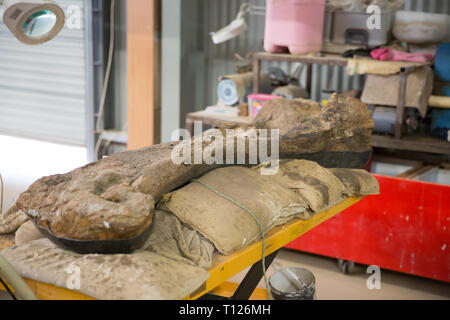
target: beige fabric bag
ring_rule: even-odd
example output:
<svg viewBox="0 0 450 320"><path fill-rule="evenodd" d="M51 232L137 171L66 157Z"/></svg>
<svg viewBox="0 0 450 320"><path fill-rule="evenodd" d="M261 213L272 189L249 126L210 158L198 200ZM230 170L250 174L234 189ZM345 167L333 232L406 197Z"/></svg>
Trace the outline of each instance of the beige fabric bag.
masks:
<svg viewBox="0 0 450 320"><path fill-rule="evenodd" d="M60 287L67 288L74 267L80 269L80 286L76 291L98 299L181 299L195 291L210 275L204 270L212 266L214 247L212 243L203 237L197 232L182 224L178 218L171 213L157 210L154 215L151 233L143 248L131 254L101 255L82 255L61 249L43 237L31 221L22 225L16 233L16 246L5 249L2 253L14 267L19 274L23 277L50 284Z"/></svg>
<svg viewBox="0 0 450 320"><path fill-rule="evenodd" d="M37 228L32 221L27 221L19 227L15 234L15 244L18 245L39 239L44 238L44 236Z"/></svg>
<svg viewBox="0 0 450 320"><path fill-rule="evenodd" d="M277 174L271 177L274 181L287 188L294 190L308 202L310 208L315 212L321 212L343 200L343 195L344 187L340 180L333 175L330 171L322 167L315 162L304 160L284 160L280 162L280 167Z"/></svg>
<svg viewBox="0 0 450 320"><path fill-rule="evenodd" d="M209 278L209 273L202 268L179 262L149 251L138 250L132 254L98 255L81 255L58 248L47 239L39 239L21 245L8 248L1 252L21 276L30 279L77 291L94 298L106 300L148 300L181 299L189 295L201 286Z"/></svg>
<svg viewBox="0 0 450 320"><path fill-rule="evenodd" d="M182 221L198 231L213 243L219 252L226 255L260 238L260 228L252 215L234 203L226 199L196 181L174 192L165 195L161 201L158 207L174 213ZM281 218L284 222L288 218L304 213L308 204L294 192L281 186L272 180L272 176L262 176L257 172L251 169L243 167L227 167L212 171L197 180L243 205L256 215L264 230L268 230L278 224Z"/></svg>
<svg viewBox="0 0 450 320"><path fill-rule="evenodd" d="M338 168L336 169L329 169L343 184L345 187L344 193L349 197L355 196L376 195L380 193L378 180L365 170L355 169L346 169Z"/></svg>
<svg viewBox="0 0 450 320"><path fill-rule="evenodd" d="M15 205L12 207L7 211L3 213L0 213L0 234L7 234L15 232L22 224L28 220L28 218L26 214L19 209Z"/></svg>
<svg viewBox="0 0 450 320"><path fill-rule="evenodd" d="M149 238L141 249L143 250L150 251L174 260L208 269L212 266L213 256L215 249L213 244L196 231L185 225L172 213L158 210L154 214L151 233Z"/></svg>

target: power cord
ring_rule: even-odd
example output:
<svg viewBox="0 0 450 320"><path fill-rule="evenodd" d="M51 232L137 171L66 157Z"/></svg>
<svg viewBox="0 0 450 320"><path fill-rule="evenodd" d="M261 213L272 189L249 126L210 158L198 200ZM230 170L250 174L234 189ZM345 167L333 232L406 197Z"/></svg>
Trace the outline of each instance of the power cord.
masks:
<svg viewBox="0 0 450 320"><path fill-rule="evenodd" d="M0 174L0 214L4 213L3 212L3 201L4 185L1 173ZM16 296L13 293L10 289L9 287L4 280L0 277L0 282L6 290L13 300L17 300Z"/></svg>
<svg viewBox="0 0 450 320"><path fill-rule="evenodd" d="M1 183L0 190L0 214L4 213L3 212L3 198L4 188L4 184L1 173L0 174L0 185Z"/></svg>
<svg viewBox="0 0 450 320"><path fill-rule="evenodd" d="M104 109L108 87L112 65L114 53L115 39L115 14L116 0L111 0L110 21L110 43L109 48L107 65L104 82L101 99L99 110L97 117L96 128L96 132L101 134L100 135L97 142L95 148L95 157L98 157L99 152L103 137L102 132L103 134L102 123L104 113Z"/></svg>
<svg viewBox="0 0 450 320"><path fill-rule="evenodd" d="M102 157L107 156L107 153L108 149L113 142L114 138L120 133L118 133L113 135L108 139L107 139L103 147L102 154L101 153L101 158L104 158ZM126 131L128 128L128 123L124 123L126 124L122 127L124 128L123 131Z"/></svg>

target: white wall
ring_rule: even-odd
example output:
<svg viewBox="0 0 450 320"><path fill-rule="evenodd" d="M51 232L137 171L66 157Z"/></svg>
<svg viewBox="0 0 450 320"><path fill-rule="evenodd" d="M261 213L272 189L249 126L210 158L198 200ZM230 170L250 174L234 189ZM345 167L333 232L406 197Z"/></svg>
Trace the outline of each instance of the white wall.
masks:
<svg viewBox="0 0 450 320"><path fill-rule="evenodd" d="M181 49L182 45L181 40L181 22L182 12L181 14L182 5L181 0L167 0L162 2L162 34L161 55L162 59L161 64L161 138L162 142L166 142L171 141L171 133L180 127L181 91Z"/></svg>
<svg viewBox="0 0 450 320"><path fill-rule="evenodd" d="M61 145L57 144L0 135L0 172L3 178L4 184L4 194L3 211L5 211L13 205L17 196L24 191L36 180L44 176L65 173L83 165L87 163L87 155L86 148Z"/></svg>

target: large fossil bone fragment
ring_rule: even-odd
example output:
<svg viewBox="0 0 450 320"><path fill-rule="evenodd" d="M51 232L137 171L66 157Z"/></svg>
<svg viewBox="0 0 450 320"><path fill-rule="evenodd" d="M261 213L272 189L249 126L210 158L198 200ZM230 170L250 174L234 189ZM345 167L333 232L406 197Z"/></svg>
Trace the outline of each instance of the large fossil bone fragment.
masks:
<svg viewBox="0 0 450 320"><path fill-rule="evenodd" d="M307 100L276 100L267 103L250 126L236 128L218 148L218 140L210 137L218 132L209 131L188 141L161 144L134 151L119 153L65 174L45 177L37 181L17 199L17 206L31 218L37 225L49 230L57 237L79 240L97 240L128 239L143 233L151 224L155 205L162 195L175 189L211 170L224 165L236 165L236 163L216 164L199 163L181 164L173 162L173 150L182 144L194 146L191 150L191 158L195 159L196 146L215 151L221 148L225 160L227 148L242 141L246 141L245 156L245 164L252 164L249 143L248 132L254 129L279 129L279 158L304 158L317 161L324 166L341 167L358 167L371 151L370 139L373 128L373 122L366 106L358 100L351 98L342 99L334 95L326 107L322 107L317 103ZM271 146L272 136L265 137L257 134L256 140ZM252 160L257 163L263 160L258 156ZM236 146L232 158L238 158ZM222 128L219 132L226 133L226 128Z"/></svg>

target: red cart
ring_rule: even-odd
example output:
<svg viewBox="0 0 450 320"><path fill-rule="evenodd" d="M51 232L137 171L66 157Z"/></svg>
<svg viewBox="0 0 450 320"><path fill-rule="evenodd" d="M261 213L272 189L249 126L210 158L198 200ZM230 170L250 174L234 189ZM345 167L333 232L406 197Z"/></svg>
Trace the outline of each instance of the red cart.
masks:
<svg viewBox="0 0 450 320"><path fill-rule="evenodd" d="M450 282L450 186L388 177L375 175L380 184L381 194L376 196L370 196L292 242L287 247L293 249L359 263L367 265L376 265L383 268L438 280Z"/></svg>

